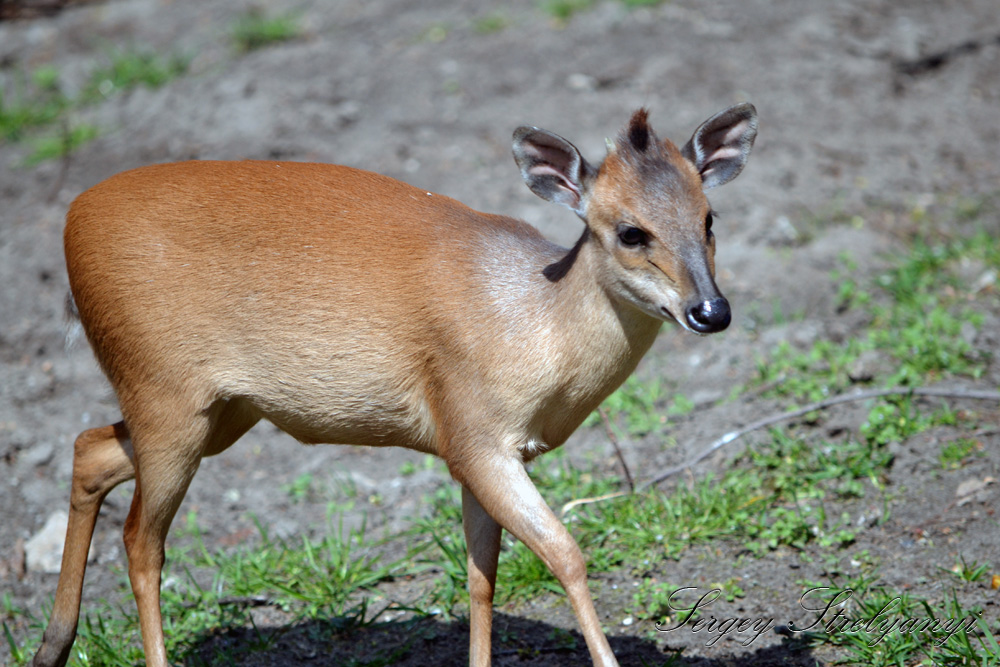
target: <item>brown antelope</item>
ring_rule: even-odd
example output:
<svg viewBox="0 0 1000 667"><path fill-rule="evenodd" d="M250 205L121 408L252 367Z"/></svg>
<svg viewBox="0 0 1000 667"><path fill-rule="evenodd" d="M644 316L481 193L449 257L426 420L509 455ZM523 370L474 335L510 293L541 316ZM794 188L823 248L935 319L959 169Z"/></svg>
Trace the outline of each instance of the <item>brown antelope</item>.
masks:
<svg viewBox="0 0 1000 667"><path fill-rule="evenodd" d="M114 176L79 196L69 210L64 241L70 285L85 332L119 399L123 421L81 433L75 443L69 526L53 612L33 665L64 665L74 641L89 545L101 502L114 486L135 477L135 491L124 530L130 582L135 596L148 666L167 665L158 600L165 535L201 459L225 450L262 418L303 442L405 447L441 456L462 488L471 606L470 664L490 664L492 605L502 529L506 529L537 554L566 590L595 665L617 665L588 591L582 552L532 484L524 464L561 443L632 372L666 320L701 335L721 331L730 323L730 307L715 284L712 212L703 192L737 177L747 160L758 129L754 107L740 103L702 123L683 149L656 137L640 109L596 168L567 140L539 128L521 127L513 135L513 153L527 186L542 198L569 207L586 225L572 250L555 246L524 221L473 211L460 203L376 174L340 166L279 162L189 162L145 167Z"/></svg>

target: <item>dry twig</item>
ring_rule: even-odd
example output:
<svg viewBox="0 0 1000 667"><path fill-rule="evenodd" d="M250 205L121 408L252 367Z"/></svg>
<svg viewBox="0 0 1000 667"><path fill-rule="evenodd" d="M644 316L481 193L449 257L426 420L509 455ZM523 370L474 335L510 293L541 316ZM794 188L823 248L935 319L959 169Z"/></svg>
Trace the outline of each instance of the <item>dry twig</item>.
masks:
<svg viewBox="0 0 1000 667"><path fill-rule="evenodd" d="M844 403L896 395L910 395L1000 401L1000 392L981 390L951 390L920 387L913 388L903 387L896 387L887 389L874 389L836 396L813 403L797 409L763 418L722 436L685 463L670 468L650 480L638 486L639 491L660 483L675 474L693 466L716 451L750 432L781 422Z"/></svg>
<svg viewBox="0 0 1000 667"><path fill-rule="evenodd" d="M941 389L921 387L893 387L895 388L866 390L832 397L789 411L764 417L736 430L726 433L686 462L672 467L662 472L655 477L635 487L625 466L630 492L623 491L592 498L578 499L565 504L560 512L564 515L576 506L624 496L657 485L675 474L689 469L718 450L750 432L784 421L799 417L840 404L888 396L908 395L994 401L1000 402L1000 392L996 391L967 389ZM605 423L606 429L624 467L617 441L614 439L606 413L601 409L600 414Z"/></svg>
<svg viewBox="0 0 1000 667"><path fill-rule="evenodd" d="M622 451L616 435L613 430L613 426L603 406L598 408L598 413L601 418L605 428L606 433L614 448L617 457L623 469L630 493L635 492L635 485L628 466L624 459Z"/></svg>

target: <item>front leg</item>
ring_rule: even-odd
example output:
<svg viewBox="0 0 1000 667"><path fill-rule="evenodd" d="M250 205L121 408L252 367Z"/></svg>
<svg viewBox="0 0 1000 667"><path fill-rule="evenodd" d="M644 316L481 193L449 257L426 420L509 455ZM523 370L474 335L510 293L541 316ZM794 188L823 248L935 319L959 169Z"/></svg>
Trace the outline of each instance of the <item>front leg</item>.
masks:
<svg viewBox="0 0 1000 667"><path fill-rule="evenodd" d="M472 665L488 665L489 651L489 619L492 613L492 597L499 540L499 529L491 529L481 516L482 510L521 541L544 562L566 591L579 623L595 666L619 667L602 630L588 589L585 563L580 549L565 527L546 504L527 474L521 461L499 453L475 458L473 466L453 466L452 473L463 485L463 511L469 548L469 575L472 611ZM489 606L489 612L483 612L483 606ZM475 530L481 531L470 537Z"/></svg>
<svg viewBox="0 0 1000 667"><path fill-rule="evenodd" d="M502 528L482 507L472 493L463 485L462 495L463 523L468 550L468 583L470 595L470 649L469 664L473 667L488 667L491 662L491 635L493 602Z"/></svg>

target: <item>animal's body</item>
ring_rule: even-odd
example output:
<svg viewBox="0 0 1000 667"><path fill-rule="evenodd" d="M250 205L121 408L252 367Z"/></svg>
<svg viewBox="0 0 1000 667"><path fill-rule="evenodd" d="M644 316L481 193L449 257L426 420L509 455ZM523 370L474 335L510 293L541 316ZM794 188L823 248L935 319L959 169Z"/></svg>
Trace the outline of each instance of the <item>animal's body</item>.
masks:
<svg viewBox="0 0 1000 667"><path fill-rule="evenodd" d="M531 484L523 463L564 442L590 412L630 374L667 319L701 334L720 330L729 324L729 307L715 285L711 211L702 191L732 179L744 166L757 129L754 108L741 104L706 121L683 149L655 138L643 111L637 112L600 167L593 167L563 138L532 127L516 131L513 151L527 183L536 194L576 210L588 226L573 249L557 247L521 220L476 212L458 202L369 172L331 165L271 162L190 162L146 167L114 176L78 197L68 213L65 244L71 289L88 338L120 401L123 422L83 432L76 441L70 523L55 608L34 665L64 664L75 634L87 552L100 503L112 487L135 476L136 490L124 534L148 666L166 665L158 601L164 537L201 458L222 452L262 418L306 443L402 446L440 456L463 489L463 513L469 552L473 665L489 664L492 603L501 528L506 528L540 556L567 590L595 664L616 665L593 608L579 549Z"/></svg>

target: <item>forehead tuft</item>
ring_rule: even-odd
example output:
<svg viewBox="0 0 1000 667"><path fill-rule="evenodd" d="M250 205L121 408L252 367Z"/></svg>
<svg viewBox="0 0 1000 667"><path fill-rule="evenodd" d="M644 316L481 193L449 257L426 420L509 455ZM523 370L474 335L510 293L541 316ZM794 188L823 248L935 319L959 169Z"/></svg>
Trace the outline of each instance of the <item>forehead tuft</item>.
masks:
<svg viewBox="0 0 1000 667"><path fill-rule="evenodd" d="M644 153L649 147L650 143L655 143L655 137L648 123L648 112L645 108L641 108L634 113L624 133L627 137L627 141L623 142L629 148L639 153Z"/></svg>
<svg viewBox="0 0 1000 667"><path fill-rule="evenodd" d="M630 157L635 158L649 153L654 154L659 152L658 140L648 121L648 109L641 108L633 113L628 124L617 137L616 148L619 154L624 158Z"/></svg>
<svg viewBox="0 0 1000 667"><path fill-rule="evenodd" d="M648 121L649 113L644 107L634 112L627 125L619 134L615 143L615 149L608 157L608 161L621 163L616 165L631 173L631 178L637 178L654 190L664 190L673 191L679 188L686 190L690 180L697 177L690 165L683 157L675 145L668 140L659 140ZM700 178L697 179L697 186L700 191Z"/></svg>

